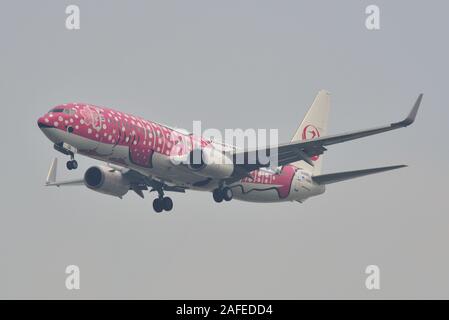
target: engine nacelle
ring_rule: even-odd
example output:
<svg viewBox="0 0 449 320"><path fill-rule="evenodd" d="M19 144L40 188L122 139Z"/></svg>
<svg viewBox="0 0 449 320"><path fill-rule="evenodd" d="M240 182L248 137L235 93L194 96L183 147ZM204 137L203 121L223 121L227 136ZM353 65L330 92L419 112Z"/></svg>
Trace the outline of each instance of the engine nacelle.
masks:
<svg viewBox="0 0 449 320"><path fill-rule="evenodd" d="M87 187L92 190L102 193L114 196L121 197L125 195L129 190L130 185L128 181L121 172L108 167L97 166L93 166L86 170L84 177L84 182Z"/></svg>
<svg viewBox="0 0 449 320"><path fill-rule="evenodd" d="M193 171L197 174L202 176L207 177L218 179L227 178L231 176L233 172L234 168L233 161L228 156L224 154L220 151L212 148L207 148L205 149L196 149L190 152L187 163L188 168Z"/></svg>

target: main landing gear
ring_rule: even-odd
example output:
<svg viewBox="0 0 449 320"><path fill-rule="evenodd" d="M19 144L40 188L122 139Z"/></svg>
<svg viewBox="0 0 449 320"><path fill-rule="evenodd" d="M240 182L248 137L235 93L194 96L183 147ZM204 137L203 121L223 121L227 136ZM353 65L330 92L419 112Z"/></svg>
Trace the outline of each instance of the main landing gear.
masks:
<svg viewBox="0 0 449 320"><path fill-rule="evenodd" d="M169 197L165 197L161 198L157 197L159 198L154 199L153 204L153 208L156 213L159 213L165 210L165 211L169 211L172 210L173 206L173 202L171 198Z"/></svg>
<svg viewBox="0 0 449 320"><path fill-rule="evenodd" d="M162 189L158 190L157 190L159 194L158 198L154 199L153 204L153 208L156 213L159 213L165 210L166 211L171 211L173 207L173 202L171 198L169 197L164 196L164 193Z"/></svg>
<svg viewBox="0 0 449 320"><path fill-rule="evenodd" d="M232 190L228 187L224 187L222 188L218 188L213 191L213 197L214 201L219 203L223 201L223 200L228 201L232 200L233 196L233 194Z"/></svg>

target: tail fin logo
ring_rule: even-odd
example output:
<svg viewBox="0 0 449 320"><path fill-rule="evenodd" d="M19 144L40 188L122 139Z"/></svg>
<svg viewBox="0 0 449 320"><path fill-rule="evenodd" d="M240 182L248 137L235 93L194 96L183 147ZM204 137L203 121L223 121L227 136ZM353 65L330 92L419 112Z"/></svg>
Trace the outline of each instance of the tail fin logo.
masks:
<svg viewBox="0 0 449 320"><path fill-rule="evenodd" d="M304 127L302 134L302 140L307 140L316 138L320 137L320 135L319 131L315 126L311 125L308 125Z"/></svg>
<svg viewBox="0 0 449 320"><path fill-rule="evenodd" d="M321 137L320 136L319 130L313 125L308 125L304 127L302 134L302 140L308 140L313 139ZM315 161L318 160L319 156L315 156L311 157L311 160Z"/></svg>

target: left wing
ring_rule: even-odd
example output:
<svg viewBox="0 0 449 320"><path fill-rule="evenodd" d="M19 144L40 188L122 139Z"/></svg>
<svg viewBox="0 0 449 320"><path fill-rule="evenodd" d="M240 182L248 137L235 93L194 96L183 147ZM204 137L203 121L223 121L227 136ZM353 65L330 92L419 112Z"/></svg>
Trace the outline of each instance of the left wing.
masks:
<svg viewBox="0 0 449 320"><path fill-rule="evenodd" d="M132 190L141 197L144 198L143 190L147 190L150 186L152 191L162 191L160 190L175 192L185 192L186 187L168 185L165 183L149 177L142 174L134 170L116 166L108 164L111 170L115 170L120 171L123 175L129 182L130 189ZM62 181L57 181L56 177L57 173L57 158L54 158L50 167L47 177L45 186L63 186L84 185L84 178L75 179Z"/></svg>
<svg viewBox="0 0 449 320"><path fill-rule="evenodd" d="M423 96L421 93L417 99L413 107L408 115L404 120L384 126L363 130L341 134L321 137L319 138L292 142L273 147L261 149L239 152L233 154L233 160L235 165L238 169L238 173L249 172L255 170L261 167L269 167L275 159L277 153L277 165L282 166L297 161L302 160L313 166L312 157L320 155L327 150L325 146L331 145L357 139L368 136L409 126L414 122ZM259 161L258 154L266 155L269 160L267 164Z"/></svg>
<svg viewBox="0 0 449 320"><path fill-rule="evenodd" d="M84 179L78 179L62 181L56 181L57 165L58 162L56 156L53 160L48 173L45 186L55 186L60 187L58 186L77 185L83 185L84 183Z"/></svg>

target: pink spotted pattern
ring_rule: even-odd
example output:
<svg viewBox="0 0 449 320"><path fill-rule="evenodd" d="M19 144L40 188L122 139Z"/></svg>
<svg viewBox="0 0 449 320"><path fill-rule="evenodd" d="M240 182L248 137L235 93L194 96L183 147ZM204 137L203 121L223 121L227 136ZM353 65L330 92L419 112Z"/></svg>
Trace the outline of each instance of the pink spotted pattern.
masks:
<svg viewBox="0 0 449 320"><path fill-rule="evenodd" d="M102 143L109 144L113 146L129 146L129 157L132 162L138 165L146 167L151 167L152 156L156 153L168 156L173 155L182 155L190 152L193 148L198 147L203 148L211 144L206 140L181 133L160 124L108 108L80 103L70 103L55 107L54 109L60 109L71 110L64 113L51 111L44 116L44 122L61 130L66 130L72 126L74 134ZM83 153L94 155L96 150L78 150Z"/></svg>
<svg viewBox="0 0 449 320"><path fill-rule="evenodd" d="M182 156L188 154L195 148L205 148L210 147L210 142L199 137L182 133L157 123L111 109L82 103L70 103L56 107L38 120L41 123L65 131L70 129L72 133L98 143L108 144L112 147L124 146L129 148L129 160L139 166L151 168L154 155L158 154L168 156ZM265 171L257 170L250 173L251 178L245 178L240 181L261 186L253 189L263 190L276 189L280 198L288 197L296 170L295 166L285 165L279 174L270 173ZM97 152L96 148L77 151L87 155L96 156ZM126 165L125 159L107 158L110 162Z"/></svg>

